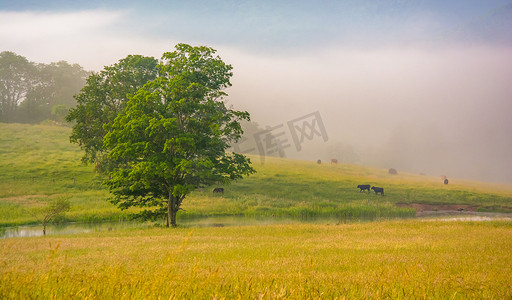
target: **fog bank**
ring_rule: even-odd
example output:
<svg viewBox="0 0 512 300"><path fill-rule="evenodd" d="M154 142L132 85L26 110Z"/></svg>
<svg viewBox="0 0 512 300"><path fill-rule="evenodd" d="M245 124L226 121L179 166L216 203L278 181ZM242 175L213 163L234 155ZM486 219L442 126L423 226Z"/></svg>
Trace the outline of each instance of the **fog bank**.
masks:
<svg viewBox="0 0 512 300"><path fill-rule="evenodd" d="M229 89L229 102L238 108L250 111L253 119L261 125L274 126L315 111L320 112L330 139L326 144L322 139L313 139L308 146L312 150L299 152L288 150L286 156L310 160L329 159L326 148L335 145L349 145L358 155L358 163L433 175L443 174L453 177L510 183L512 179L512 120L508 115L512 105L512 59L510 47L491 47L482 45L467 47L408 47L359 50L336 48L318 52L314 55L283 58L245 56L239 53L227 53L234 68L233 87Z"/></svg>

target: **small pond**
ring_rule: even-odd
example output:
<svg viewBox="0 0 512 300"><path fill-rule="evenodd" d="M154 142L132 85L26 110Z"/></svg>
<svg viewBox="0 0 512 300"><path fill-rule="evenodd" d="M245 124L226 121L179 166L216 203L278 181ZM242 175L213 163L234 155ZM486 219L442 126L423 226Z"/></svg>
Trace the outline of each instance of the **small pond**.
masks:
<svg viewBox="0 0 512 300"><path fill-rule="evenodd" d="M46 229L46 235L62 235L94 232L118 230L129 228L139 228L148 227L149 225L144 223L130 222L108 222L104 223L68 223L56 225L48 225ZM26 237L43 236L43 229L42 225L30 225L28 226L21 226L0 228L0 238Z"/></svg>
<svg viewBox="0 0 512 300"><path fill-rule="evenodd" d="M103 223L69 223L57 225L51 225L47 226L47 235L65 235L83 233L113 231L128 229L145 228L155 227L154 223L148 222L107 222ZM178 225L185 227L216 227L237 226L258 225L277 224L296 223L301 221L296 220L279 218L259 218L237 217L207 217L209 218L186 219L178 220ZM512 216L508 214L480 213L476 213L468 215L442 215L423 217L417 217L417 219L428 221L480 221L503 220L512 221ZM28 237L43 236L42 225L30 225L32 226L0 227L0 238ZM340 220L329 219L319 219L310 221L303 221L303 223L329 224L336 225Z"/></svg>
<svg viewBox="0 0 512 300"><path fill-rule="evenodd" d="M50 236L59 235L64 235L95 232L114 231L127 229L146 228L155 227L154 223L150 222L106 222L102 223L68 223L56 225L48 225L46 229L46 234ZM207 217L209 218L186 219L178 220L178 226L189 227L215 227L236 226L257 225L274 224L278 223L281 224L293 222L298 222L287 219L279 219L236 217ZM28 237L43 236L43 229L42 225L29 225L25 226L5 227L0 228L0 238Z"/></svg>

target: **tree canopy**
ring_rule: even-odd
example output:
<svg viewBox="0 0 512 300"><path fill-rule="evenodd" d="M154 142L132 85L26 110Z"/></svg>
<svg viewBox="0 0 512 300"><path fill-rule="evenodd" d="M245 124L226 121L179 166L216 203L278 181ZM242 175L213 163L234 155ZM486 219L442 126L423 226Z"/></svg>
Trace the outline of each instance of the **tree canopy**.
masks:
<svg viewBox="0 0 512 300"><path fill-rule="evenodd" d="M4 122L11 122L15 120L15 116L14 115L18 107L25 98L28 93L31 86L31 82L34 76L35 66L28 61L27 59L12 52L5 51L0 54L0 120Z"/></svg>
<svg viewBox="0 0 512 300"><path fill-rule="evenodd" d="M88 72L84 71L82 67L76 64L72 65L64 61L48 64L37 64L29 61L24 57L8 51L0 52L0 122L9 122L37 123L47 119L52 119L56 121L63 121L60 114L54 114L55 107L60 107L60 111L74 107L76 103L73 97L74 94L79 92L85 83Z"/></svg>
<svg viewBox="0 0 512 300"><path fill-rule="evenodd" d="M128 95L133 95L147 82L156 78L158 72L156 68L158 61L152 57L146 57L139 55L130 55L111 66L107 66L102 72L94 73L88 77L85 87L75 97L77 104L76 108L72 109L65 120L74 123L71 137L71 141L80 145L85 151L83 161L87 163L96 163L99 171L106 172L109 166L105 157L107 150L103 145L103 139L106 133L104 125L111 124L114 120L125 108L128 101Z"/></svg>
<svg viewBox="0 0 512 300"><path fill-rule="evenodd" d="M241 154L226 152L230 144L237 141L242 135L241 120L249 120L249 113L227 108L222 98L227 95L223 89L231 86L232 66L224 63L216 54L214 49L202 46L196 47L184 44L178 44L173 52L164 53L161 62L157 65L158 73L156 78L148 82L134 94L129 96L125 107L113 122L104 126L106 133L104 140L108 162L112 167L106 183L114 197L110 200L124 210L133 206L146 208L139 215L148 218L165 217L167 226L176 226L176 216L186 196L196 188L218 183L225 184L254 172L249 159Z"/></svg>

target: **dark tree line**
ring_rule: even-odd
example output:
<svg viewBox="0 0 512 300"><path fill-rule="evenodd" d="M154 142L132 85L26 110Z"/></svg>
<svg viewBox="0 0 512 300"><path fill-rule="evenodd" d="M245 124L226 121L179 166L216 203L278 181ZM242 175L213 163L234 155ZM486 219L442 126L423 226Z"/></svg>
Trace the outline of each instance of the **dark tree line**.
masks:
<svg viewBox="0 0 512 300"><path fill-rule="evenodd" d="M0 122L38 123L44 120L50 119L62 123L70 108L76 107L76 101L73 96L80 92L90 74L77 64L70 64L64 61L47 64L30 62L24 57L8 51L0 52Z"/></svg>

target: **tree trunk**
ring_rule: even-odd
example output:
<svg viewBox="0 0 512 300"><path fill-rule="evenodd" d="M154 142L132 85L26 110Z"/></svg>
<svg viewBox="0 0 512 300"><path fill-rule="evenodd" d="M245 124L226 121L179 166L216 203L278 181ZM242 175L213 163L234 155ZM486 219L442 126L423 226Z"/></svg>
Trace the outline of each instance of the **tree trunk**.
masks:
<svg viewBox="0 0 512 300"><path fill-rule="evenodd" d="M172 195L172 191L173 190L169 191L169 195L167 211L167 215L166 226L168 227L170 226L175 227L177 226L176 219L177 212L176 197Z"/></svg>
<svg viewBox="0 0 512 300"><path fill-rule="evenodd" d="M172 201L171 202L171 225L172 227L176 227L177 226L176 219L177 210L176 203L176 198L173 196L171 196Z"/></svg>
<svg viewBox="0 0 512 300"><path fill-rule="evenodd" d="M169 191L169 196L168 203L166 221L166 227L169 227L171 217L172 205L172 191Z"/></svg>

